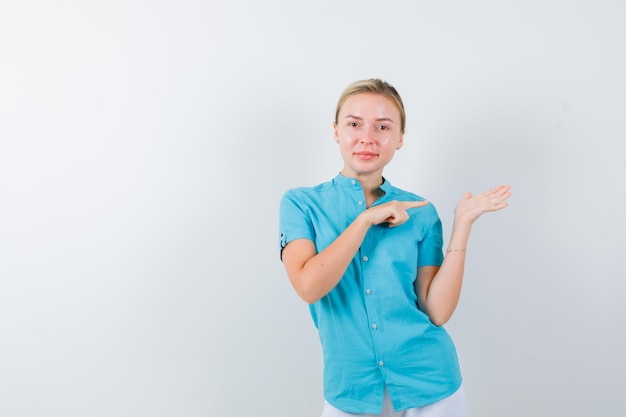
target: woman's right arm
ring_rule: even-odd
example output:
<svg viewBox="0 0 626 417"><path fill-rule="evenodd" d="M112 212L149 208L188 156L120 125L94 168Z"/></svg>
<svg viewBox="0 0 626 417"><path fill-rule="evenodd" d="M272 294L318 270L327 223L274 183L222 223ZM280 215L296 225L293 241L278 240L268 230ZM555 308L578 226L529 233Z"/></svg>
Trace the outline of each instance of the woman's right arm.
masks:
<svg viewBox="0 0 626 417"><path fill-rule="evenodd" d="M324 296L334 288L342 277L359 248L371 224L361 214L344 231L334 242L317 255L313 241L306 239L297 239L290 242L283 248L282 259L288 276L297 294L307 303L312 304Z"/></svg>
<svg viewBox="0 0 626 417"><path fill-rule="evenodd" d="M395 227L407 221L409 217L407 210L411 208L421 207L429 203L425 201L394 201L369 208L363 212L338 236L336 240L318 254L314 243L307 239L297 239L288 243L282 250L282 260L289 278L296 292L305 302L312 304L326 295L338 284L358 250L367 232L371 226L387 222L390 227Z"/></svg>

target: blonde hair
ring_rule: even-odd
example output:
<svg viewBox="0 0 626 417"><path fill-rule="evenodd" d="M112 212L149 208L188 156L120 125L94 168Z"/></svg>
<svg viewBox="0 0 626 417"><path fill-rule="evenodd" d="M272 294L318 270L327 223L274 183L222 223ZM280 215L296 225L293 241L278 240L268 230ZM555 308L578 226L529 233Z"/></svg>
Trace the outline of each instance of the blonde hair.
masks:
<svg viewBox="0 0 626 417"><path fill-rule="evenodd" d="M403 102L397 90L390 84L382 80L373 78L356 81L351 84L344 90L339 99L336 110L335 119L335 123L337 123L340 110L343 105L348 98L354 95L364 93L372 93L381 95L391 100L395 104L399 111L401 120L400 121L401 132L404 133L406 124L406 116Z"/></svg>

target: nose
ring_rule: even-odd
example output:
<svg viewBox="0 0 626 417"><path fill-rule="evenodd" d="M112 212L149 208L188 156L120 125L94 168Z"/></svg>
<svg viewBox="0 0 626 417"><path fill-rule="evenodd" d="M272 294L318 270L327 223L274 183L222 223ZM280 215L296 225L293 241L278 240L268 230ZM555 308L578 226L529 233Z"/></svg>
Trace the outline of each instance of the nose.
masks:
<svg viewBox="0 0 626 417"><path fill-rule="evenodd" d="M373 137L374 133L369 129L364 129L361 133L359 142L364 144L373 143L374 141Z"/></svg>

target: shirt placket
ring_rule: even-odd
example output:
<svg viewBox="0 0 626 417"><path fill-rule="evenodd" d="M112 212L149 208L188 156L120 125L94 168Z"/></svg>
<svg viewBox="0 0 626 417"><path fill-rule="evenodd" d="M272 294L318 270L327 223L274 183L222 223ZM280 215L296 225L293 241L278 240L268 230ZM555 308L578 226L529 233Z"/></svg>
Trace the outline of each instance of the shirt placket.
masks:
<svg viewBox="0 0 626 417"><path fill-rule="evenodd" d="M362 325L366 325L372 341L376 364L382 369L385 366L384 331L382 324L380 312L380 304L378 290L378 286L373 265L373 256L376 256L372 252L372 236L375 232L375 227L372 227L367 233L359 249L358 255L361 266L361 289L364 293L365 306L368 322ZM356 195L355 203L359 212L363 212L366 208L364 195L361 189Z"/></svg>
<svg viewBox="0 0 626 417"><path fill-rule="evenodd" d="M384 331L380 309L379 285L377 282L375 268L373 265L375 255L371 250L372 246L370 242L372 238L371 233L368 233L360 249L359 254L361 263L362 277L362 290L364 294L366 313L368 320L367 326L373 345L376 363L382 369L385 365L385 354Z"/></svg>

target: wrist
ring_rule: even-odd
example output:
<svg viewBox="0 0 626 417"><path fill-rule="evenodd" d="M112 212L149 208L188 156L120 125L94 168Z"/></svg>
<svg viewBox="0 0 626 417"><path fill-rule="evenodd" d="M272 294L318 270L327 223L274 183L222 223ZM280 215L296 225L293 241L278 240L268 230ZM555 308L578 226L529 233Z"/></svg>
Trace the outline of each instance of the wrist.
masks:
<svg viewBox="0 0 626 417"><path fill-rule="evenodd" d="M453 220L455 225L471 227L471 226L475 221L478 218L471 213L469 213L464 211L460 211L455 209L454 212L454 220Z"/></svg>
<svg viewBox="0 0 626 417"><path fill-rule="evenodd" d="M374 225L374 224L373 220L369 216L367 211L363 211L363 212L359 214L355 220L355 222L364 227L368 228Z"/></svg>
<svg viewBox="0 0 626 417"><path fill-rule="evenodd" d="M458 216L455 216L453 222L453 229L470 232L472 228L473 222L468 219L459 218Z"/></svg>
<svg viewBox="0 0 626 417"><path fill-rule="evenodd" d="M465 248L449 248L446 250L446 254L454 252L463 253L467 252Z"/></svg>

